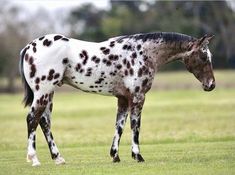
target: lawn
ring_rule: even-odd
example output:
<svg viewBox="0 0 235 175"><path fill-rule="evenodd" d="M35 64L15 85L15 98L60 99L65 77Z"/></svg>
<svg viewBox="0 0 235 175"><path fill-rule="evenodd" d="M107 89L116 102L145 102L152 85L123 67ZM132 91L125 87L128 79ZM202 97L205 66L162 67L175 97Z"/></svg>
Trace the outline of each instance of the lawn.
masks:
<svg viewBox="0 0 235 175"><path fill-rule="evenodd" d="M130 133L129 120L127 123L120 145L120 153L121 163L113 164L109 155L109 151L114 131L116 104L115 98L83 93L67 92L56 93L54 100L54 109L52 117L52 130L57 144L61 153L66 161L66 165L62 166L56 166L50 158L49 151L40 128L37 131L37 152L39 159L42 164L41 167L31 167L31 164L26 163L26 119L27 109L24 109L21 103L22 94L10 95L0 95L0 174L8 175L15 174L20 174L24 175L31 174L40 174L44 175L51 174L90 174L181 174L221 174L230 175L235 174L235 89L228 89L219 88L209 93L197 89L187 90L151 91L147 96L142 119L142 125L140 137L142 155L145 159L145 163L137 163L131 159Z"/></svg>

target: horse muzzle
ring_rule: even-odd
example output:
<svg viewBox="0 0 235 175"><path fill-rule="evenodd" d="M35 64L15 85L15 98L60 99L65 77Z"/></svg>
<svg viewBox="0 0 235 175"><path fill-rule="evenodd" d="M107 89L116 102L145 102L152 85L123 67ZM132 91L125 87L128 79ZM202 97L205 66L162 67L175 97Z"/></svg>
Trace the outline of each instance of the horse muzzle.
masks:
<svg viewBox="0 0 235 175"><path fill-rule="evenodd" d="M216 86L215 81L211 81L211 82L207 84L203 84L202 86L205 92L206 91L212 91L215 87Z"/></svg>

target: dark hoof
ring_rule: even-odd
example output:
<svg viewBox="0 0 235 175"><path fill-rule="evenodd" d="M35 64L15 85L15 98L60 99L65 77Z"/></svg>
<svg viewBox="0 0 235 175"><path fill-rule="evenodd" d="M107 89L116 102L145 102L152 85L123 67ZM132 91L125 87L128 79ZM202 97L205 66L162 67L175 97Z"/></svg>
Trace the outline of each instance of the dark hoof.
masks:
<svg viewBox="0 0 235 175"><path fill-rule="evenodd" d="M141 154L136 154L132 152L132 158L138 162L144 162L145 161L143 157L142 158Z"/></svg>
<svg viewBox="0 0 235 175"><path fill-rule="evenodd" d="M120 162L120 159L118 155L114 157L113 158L113 163L117 163Z"/></svg>

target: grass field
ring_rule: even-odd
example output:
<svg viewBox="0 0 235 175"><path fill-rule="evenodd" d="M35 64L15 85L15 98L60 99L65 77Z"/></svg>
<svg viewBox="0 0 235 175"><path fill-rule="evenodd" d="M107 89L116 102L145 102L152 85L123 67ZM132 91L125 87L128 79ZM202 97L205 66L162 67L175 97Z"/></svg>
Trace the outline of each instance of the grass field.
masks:
<svg viewBox="0 0 235 175"><path fill-rule="evenodd" d="M31 167L31 164L26 163L26 119L27 110L21 105L22 94L12 95L0 95L0 174L6 175L19 174L25 175L30 174L40 174L44 175L51 174L125 174L207 174L219 175L222 174L229 175L235 174L235 89L227 89L219 88L209 93L197 89L189 90L152 91L148 94L143 112L141 133L140 136L142 154L145 159L145 163L137 163L131 159L130 144L130 129L128 120L120 145L120 154L121 162L117 164L113 164L109 155L109 150L114 132L114 128L116 108L116 99L111 97L107 97L82 93L66 92L55 94L54 103L54 109L52 119L52 130L57 144L61 153L66 161L66 165L62 166L56 166L50 158L49 151L40 128L38 128L37 135L37 152L39 159L42 163L41 167Z"/></svg>

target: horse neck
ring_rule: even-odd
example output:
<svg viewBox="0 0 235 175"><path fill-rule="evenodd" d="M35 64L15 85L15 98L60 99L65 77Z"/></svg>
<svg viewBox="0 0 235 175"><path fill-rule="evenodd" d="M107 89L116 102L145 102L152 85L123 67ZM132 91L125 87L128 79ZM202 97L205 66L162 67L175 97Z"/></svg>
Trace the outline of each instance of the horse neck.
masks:
<svg viewBox="0 0 235 175"><path fill-rule="evenodd" d="M186 48L186 44L188 43L182 42L164 42L164 41L160 39L159 41L150 40L143 43L143 47L145 51L145 55L152 61L155 66L156 69L158 69L162 66L170 62L172 62L176 60L178 60L184 57L185 53L187 52Z"/></svg>

